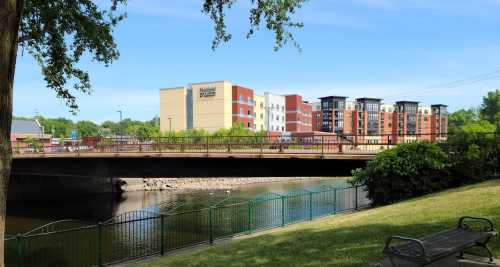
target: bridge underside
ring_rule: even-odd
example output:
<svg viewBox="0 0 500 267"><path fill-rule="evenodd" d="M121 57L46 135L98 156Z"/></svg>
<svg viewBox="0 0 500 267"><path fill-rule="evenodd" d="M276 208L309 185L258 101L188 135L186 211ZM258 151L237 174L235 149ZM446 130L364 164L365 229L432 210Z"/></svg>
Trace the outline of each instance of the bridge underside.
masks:
<svg viewBox="0 0 500 267"><path fill-rule="evenodd" d="M320 159L302 158L263 158L241 157L220 158L214 157L162 157L156 158L142 157L39 157L28 157L13 159L12 175L27 175L69 177L142 177L152 178L163 177L288 177L311 176L350 176L353 169L365 166L367 158L324 158Z"/></svg>

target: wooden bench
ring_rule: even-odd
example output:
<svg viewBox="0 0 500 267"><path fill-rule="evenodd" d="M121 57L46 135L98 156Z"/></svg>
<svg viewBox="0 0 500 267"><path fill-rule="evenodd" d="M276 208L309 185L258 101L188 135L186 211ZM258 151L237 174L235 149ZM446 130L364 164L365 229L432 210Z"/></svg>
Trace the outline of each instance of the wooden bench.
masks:
<svg viewBox="0 0 500 267"><path fill-rule="evenodd" d="M390 237L386 240L383 252L388 256L393 266L396 266L394 262L394 258L398 258L407 261L415 263L419 266L424 266L455 254L459 254L462 259L466 249L473 247L479 247L484 248L487 252L492 263L494 256L487 245L491 238L497 235L497 233L492 222L485 218L465 216L459 219L457 228L444 231L417 239L399 236L394 236ZM469 223L480 223L482 227L472 227Z"/></svg>

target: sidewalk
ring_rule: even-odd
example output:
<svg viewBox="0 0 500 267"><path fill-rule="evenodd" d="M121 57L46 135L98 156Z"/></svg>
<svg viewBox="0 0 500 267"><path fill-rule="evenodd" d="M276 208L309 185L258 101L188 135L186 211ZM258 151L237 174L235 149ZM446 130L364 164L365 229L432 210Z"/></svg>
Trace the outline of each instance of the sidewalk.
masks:
<svg viewBox="0 0 500 267"><path fill-rule="evenodd" d="M425 267L491 267L500 266L500 260L495 260L494 264L489 264L489 259L465 255L465 260L460 260L455 257L457 256L452 256L439 261ZM397 259L393 259L397 267L415 267L419 265L401 261ZM390 262L389 259L385 259L380 266L383 267L393 267Z"/></svg>

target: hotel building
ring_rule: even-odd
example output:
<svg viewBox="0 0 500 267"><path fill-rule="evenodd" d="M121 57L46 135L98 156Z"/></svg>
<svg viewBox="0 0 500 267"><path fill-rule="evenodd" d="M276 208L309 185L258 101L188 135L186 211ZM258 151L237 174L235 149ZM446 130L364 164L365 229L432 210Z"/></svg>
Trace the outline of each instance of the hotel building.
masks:
<svg viewBox="0 0 500 267"><path fill-rule="evenodd" d="M232 84L225 81L218 81L214 82L189 84L189 86L160 89L160 128L161 132L176 131L190 129L203 129L212 132L222 128L230 128L233 124L233 109Z"/></svg>
<svg viewBox="0 0 500 267"><path fill-rule="evenodd" d="M241 125L245 128L256 131L282 132L289 131L311 131L311 106L303 101L301 96L296 95L290 96L285 96L268 93L261 95L256 95L252 89L233 84L227 81L216 81L201 83L192 83L185 86L160 89L160 130L164 132L194 129L201 129L211 132L221 129L228 129L235 125ZM287 124L287 115L292 121ZM290 106L287 108L287 99Z"/></svg>

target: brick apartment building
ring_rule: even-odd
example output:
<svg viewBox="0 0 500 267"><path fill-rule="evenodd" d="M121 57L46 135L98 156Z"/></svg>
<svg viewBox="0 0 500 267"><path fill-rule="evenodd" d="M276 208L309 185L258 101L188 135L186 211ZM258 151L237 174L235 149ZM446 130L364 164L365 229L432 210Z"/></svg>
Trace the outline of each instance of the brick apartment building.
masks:
<svg viewBox="0 0 500 267"><path fill-rule="evenodd" d="M285 116L286 126L286 132L312 132L312 105L303 101L302 96L298 95L286 95L285 98L285 108L286 112Z"/></svg>
<svg viewBox="0 0 500 267"><path fill-rule="evenodd" d="M254 109L255 104L254 97L254 93L252 89L247 88L236 85L232 85L232 117L233 125L241 124L246 128L251 129L255 129L255 125L254 118L255 114Z"/></svg>

